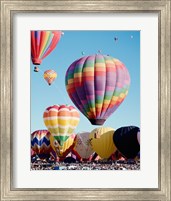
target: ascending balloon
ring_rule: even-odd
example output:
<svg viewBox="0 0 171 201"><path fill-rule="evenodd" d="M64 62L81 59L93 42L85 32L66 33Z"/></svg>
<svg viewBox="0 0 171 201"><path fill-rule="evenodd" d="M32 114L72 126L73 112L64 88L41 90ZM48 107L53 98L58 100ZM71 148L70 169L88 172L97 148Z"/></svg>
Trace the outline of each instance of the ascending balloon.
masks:
<svg viewBox="0 0 171 201"><path fill-rule="evenodd" d="M79 122L79 113L73 106L61 105L53 105L55 106L51 106L46 109L43 116L44 120L44 122L46 126L56 141L54 142L59 143L59 146L62 146L67 139L68 139L71 134L73 134L74 130L77 126Z"/></svg>
<svg viewBox="0 0 171 201"><path fill-rule="evenodd" d="M54 50L58 43L61 37L62 32L60 31L31 31L31 57L33 64L38 65L40 65L43 59L47 56Z"/></svg>
<svg viewBox="0 0 171 201"><path fill-rule="evenodd" d="M39 157L46 158L46 156L50 155L51 148L50 141L50 135L51 135L49 131L47 130L38 130L34 131L31 135L31 147L32 149Z"/></svg>
<svg viewBox="0 0 171 201"><path fill-rule="evenodd" d="M68 69L66 73L66 79L65 77L66 87L67 91L71 99L77 108L89 119L92 124L97 125L102 125L105 121L119 106L124 100L128 93L130 82L130 77L128 71L122 62L109 56L98 54L99 55L86 56L79 59L73 62Z"/></svg>
<svg viewBox="0 0 171 201"><path fill-rule="evenodd" d="M56 79L57 75L57 73L53 70L46 70L44 73L44 78L47 82L50 86L55 79Z"/></svg>
<svg viewBox="0 0 171 201"><path fill-rule="evenodd" d="M34 72L39 72L39 68L35 66L34 68Z"/></svg>
<svg viewBox="0 0 171 201"><path fill-rule="evenodd" d="M140 132L140 129L138 127L134 126L125 126L127 127L122 127L116 130L114 135L113 138L114 143L119 151L128 159L134 159L137 155L140 150L140 145L138 141L137 136L138 132Z"/></svg>
<svg viewBox="0 0 171 201"><path fill-rule="evenodd" d="M114 153L116 150L116 148L113 142L114 129L109 127L99 127L101 128L97 128L92 131L89 136L90 142L94 151L102 158L104 158L106 159L110 157L112 153Z"/></svg>
<svg viewBox="0 0 171 201"><path fill-rule="evenodd" d="M75 145L73 149L75 151L76 151L79 156L83 159L88 159L93 153L94 152L92 148L90 143L89 136L90 133L88 132L80 132L82 133L78 133L76 136L75 141Z"/></svg>
<svg viewBox="0 0 171 201"><path fill-rule="evenodd" d="M81 52L83 56L85 53L84 51Z"/></svg>
<svg viewBox="0 0 171 201"><path fill-rule="evenodd" d="M118 37L114 37L115 42L118 41Z"/></svg>

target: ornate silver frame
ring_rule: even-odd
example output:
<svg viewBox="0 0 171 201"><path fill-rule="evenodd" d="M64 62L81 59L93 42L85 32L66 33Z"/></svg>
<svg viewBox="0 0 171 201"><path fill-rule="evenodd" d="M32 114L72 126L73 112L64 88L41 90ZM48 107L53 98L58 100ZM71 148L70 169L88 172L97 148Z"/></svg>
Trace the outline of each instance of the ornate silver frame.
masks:
<svg viewBox="0 0 171 201"><path fill-rule="evenodd" d="M0 74L1 78L0 83L1 90L0 91L1 96L0 101L1 104L0 109L1 141L0 139L1 149L0 155L1 167L1 200L7 201L12 200L145 200L150 201L154 200L167 201L171 201L171 149L171 117L171 102L170 98L171 92L170 84L171 68L171 42L170 44L171 32L170 27L171 23L171 19L170 15L171 11L171 4L170 0L147 0L149 1L139 0L126 1L122 0L118 1L112 0L92 1L76 0L65 1L61 0L43 1L23 0L9 1L1 0L1 63ZM12 152L13 126L13 95L13 86L12 71L13 67L12 46L12 19L15 14L19 12L23 13L36 11L37 12L97 12L102 13L106 12L133 13L137 13L154 12L158 14L159 26L159 92L159 106L158 110L159 114L159 168L159 188L157 189L104 189L46 189L15 189L12 185Z"/></svg>

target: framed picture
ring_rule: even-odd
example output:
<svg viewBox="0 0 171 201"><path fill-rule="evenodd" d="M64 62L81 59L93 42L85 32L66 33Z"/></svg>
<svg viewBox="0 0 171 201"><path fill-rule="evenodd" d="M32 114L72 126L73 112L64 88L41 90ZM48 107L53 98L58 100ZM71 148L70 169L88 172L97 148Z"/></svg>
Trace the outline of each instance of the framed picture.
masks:
<svg viewBox="0 0 171 201"><path fill-rule="evenodd" d="M124 1L46 1L1 1L1 136L1 200L136 200L171 200L170 185L170 81L170 1L138 1ZM76 133L85 130L90 132L98 126L93 124L99 124L116 129L125 125L135 125L141 129L141 138L140 165L133 170L120 168L120 170L98 169L101 171L94 171L88 167L81 169L67 171L41 170L30 164L31 155L30 150L31 133L40 129L47 129L52 133L51 127L46 123L48 108L55 104L60 104L55 106L55 110L60 108L60 105L70 105L80 112L80 123L76 129ZM86 103L81 99L83 110L76 100L73 89L69 86L71 73L68 69L73 67L80 57L91 63L89 59L95 58L95 62L101 59L109 61L112 57L117 62L122 61L128 70L132 83L127 97L114 116L107 115L105 123L93 118L86 113ZM49 54L48 58L43 57L41 65L31 49L32 33L36 37L42 31L54 34L60 30L61 37L55 51ZM55 139L52 146L56 147L56 143L62 145L62 138L55 138L55 133L52 134ZM94 139L99 140L99 133L93 133ZM55 76L52 80L46 77L47 73ZM77 95L83 93L76 88ZM105 97L110 92L103 92ZM90 99L88 106L93 105ZM99 98L100 91L96 90ZM101 79L98 86L104 81ZM91 107L88 111L94 111ZM105 107L101 108L104 112ZM98 78L98 72L95 77Z"/></svg>

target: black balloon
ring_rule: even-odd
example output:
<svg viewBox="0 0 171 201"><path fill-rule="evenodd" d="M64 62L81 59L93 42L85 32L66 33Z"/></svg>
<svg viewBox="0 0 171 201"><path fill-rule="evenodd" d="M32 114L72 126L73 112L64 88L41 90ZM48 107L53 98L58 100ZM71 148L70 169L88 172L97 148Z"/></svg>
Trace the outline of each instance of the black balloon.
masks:
<svg viewBox="0 0 171 201"><path fill-rule="evenodd" d="M127 127L122 127L116 130L113 136L113 140L115 145L117 148L121 153L124 156L128 159L134 159L137 155L140 150L140 146L138 141L137 138L137 133L141 130L138 127L134 126L125 126Z"/></svg>

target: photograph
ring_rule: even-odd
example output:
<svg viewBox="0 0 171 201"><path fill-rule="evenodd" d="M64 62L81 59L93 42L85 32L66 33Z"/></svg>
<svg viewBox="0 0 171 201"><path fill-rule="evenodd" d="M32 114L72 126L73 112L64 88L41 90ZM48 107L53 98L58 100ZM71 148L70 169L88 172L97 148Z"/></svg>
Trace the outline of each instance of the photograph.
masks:
<svg viewBox="0 0 171 201"><path fill-rule="evenodd" d="M30 96L31 109L30 124L30 154L31 170L140 170L140 100L140 31L134 30L100 30L96 31L92 30L30 30Z"/></svg>
<svg viewBox="0 0 171 201"><path fill-rule="evenodd" d="M1 171L0 200L7 201L17 200L66 201L72 200L87 201L117 201L131 201L135 200L148 201L171 201L171 134L171 88L171 53L170 39L171 26L171 0L143 0L125 1L111 0L91 1L81 0L74 1L56 0L45 1L25 0L19 0L11 1L1 0L1 33L0 86L1 90L0 145L0 167Z"/></svg>

